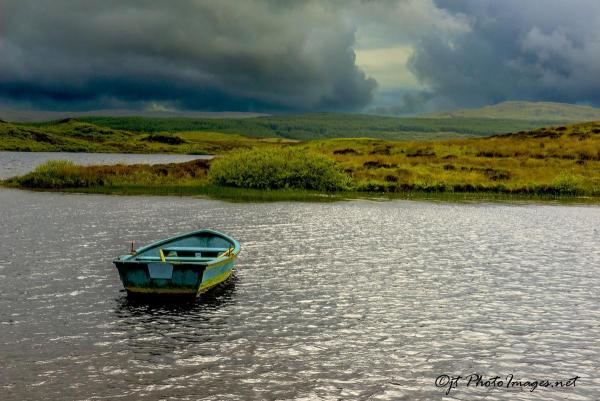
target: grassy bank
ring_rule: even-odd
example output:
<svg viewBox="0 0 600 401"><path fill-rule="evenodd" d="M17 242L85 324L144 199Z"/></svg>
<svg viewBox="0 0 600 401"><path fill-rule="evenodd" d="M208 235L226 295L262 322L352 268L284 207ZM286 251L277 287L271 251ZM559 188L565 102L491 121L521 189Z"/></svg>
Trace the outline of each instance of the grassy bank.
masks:
<svg viewBox="0 0 600 401"><path fill-rule="evenodd" d="M367 139L337 140L307 143L303 146L323 153L339 163L354 180L358 191L390 192L417 191L432 192L479 192L513 194L560 195L571 196L583 195L600 196L600 123L587 123L568 126L562 126L487 138L429 142L389 142Z"/></svg>
<svg viewBox="0 0 600 401"><path fill-rule="evenodd" d="M541 199L586 197L593 202L600 196L600 123L569 125L485 138L444 141L391 141L355 138L268 145L228 153L213 162L199 160L187 163L156 165L79 166L66 162L48 162L29 174L4 181L4 185L25 188L103 193L193 195L242 200L306 200L375 197L480 199L532 198Z"/></svg>
<svg viewBox="0 0 600 401"><path fill-rule="evenodd" d="M159 195L196 196L237 201L282 201L286 200L317 201L339 200L344 198L344 193L331 193L299 188L288 188L277 190L240 188L215 185L209 177L210 162L206 160L197 160L181 163L146 165L113 165L83 166L62 160L51 160L39 166L31 173L1 181L0 184L7 187L46 191L125 195Z"/></svg>

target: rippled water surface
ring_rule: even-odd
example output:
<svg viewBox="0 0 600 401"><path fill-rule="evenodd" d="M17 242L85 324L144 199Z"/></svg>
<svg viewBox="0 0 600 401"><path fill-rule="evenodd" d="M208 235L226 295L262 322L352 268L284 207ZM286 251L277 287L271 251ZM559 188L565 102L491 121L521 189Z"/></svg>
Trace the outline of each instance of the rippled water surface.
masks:
<svg viewBox="0 0 600 401"><path fill-rule="evenodd" d="M70 160L78 164L90 165L91 164L115 164L119 163L130 164L142 163L146 164L161 163L183 162L201 158L212 158L212 156L194 155L148 154L126 154L104 153L79 153L57 152L10 152L0 151L0 179L18 175L26 173L32 170L38 165L49 160Z"/></svg>
<svg viewBox="0 0 600 401"><path fill-rule="evenodd" d="M434 400L438 399L533 400L598 400L600 392L600 208L593 206L469 204L399 201L380 202L360 201L321 204L299 203L236 204L189 198L159 197L128 197L42 193L0 189L0 382L3 400L181 399L186 400ZM229 286L197 302L183 305L148 304L128 300L110 260L128 249L131 239L140 244L201 227L219 228L237 238L242 246L238 272ZM565 379L579 375L575 388L517 390L458 387L448 395L433 383L440 374L467 375L475 372L489 376L514 374L517 379Z"/></svg>

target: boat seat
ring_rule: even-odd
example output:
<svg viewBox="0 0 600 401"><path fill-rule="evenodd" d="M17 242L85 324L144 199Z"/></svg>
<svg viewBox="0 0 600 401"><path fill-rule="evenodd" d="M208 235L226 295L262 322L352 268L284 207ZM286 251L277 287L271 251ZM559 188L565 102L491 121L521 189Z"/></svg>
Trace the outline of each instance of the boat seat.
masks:
<svg viewBox="0 0 600 401"><path fill-rule="evenodd" d="M208 252L213 252L220 253L225 252L229 249L228 248L224 248L198 247L166 247L161 249L166 253L174 251L175 252L201 252L199 253Z"/></svg>
<svg viewBox="0 0 600 401"><path fill-rule="evenodd" d="M174 262L206 262L211 261L215 259L215 257L197 257L175 256L167 256L165 259L168 263L169 261ZM156 261L160 262L161 260L160 256L139 256L134 259L138 261L146 261L151 262Z"/></svg>

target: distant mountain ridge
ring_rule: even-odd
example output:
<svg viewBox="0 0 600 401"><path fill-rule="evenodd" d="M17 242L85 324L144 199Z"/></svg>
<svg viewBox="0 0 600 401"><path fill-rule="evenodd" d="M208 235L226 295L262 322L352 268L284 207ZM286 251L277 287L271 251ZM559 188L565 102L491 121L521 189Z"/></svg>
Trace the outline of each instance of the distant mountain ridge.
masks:
<svg viewBox="0 0 600 401"><path fill-rule="evenodd" d="M186 111L154 110L138 110L116 109L106 109L104 110L99 110L76 112L47 111L7 110L0 110L0 120L25 123L40 122L70 118L79 118L104 116L123 117L165 118L195 118L210 119L233 118L250 118L270 115L265 113L239 112L232 111L218 112Z"/></svg>
<svg viewBox="0 0 600 401"><path fill-rule="evenodd" d="M545 102L511 101L507 101L497 104L474 109L462 109L453 111L437 113L429 113L422 115L422 117L431 118L479 118L533 120L582 122L600 120L600 108L563 103Z"/></svg>

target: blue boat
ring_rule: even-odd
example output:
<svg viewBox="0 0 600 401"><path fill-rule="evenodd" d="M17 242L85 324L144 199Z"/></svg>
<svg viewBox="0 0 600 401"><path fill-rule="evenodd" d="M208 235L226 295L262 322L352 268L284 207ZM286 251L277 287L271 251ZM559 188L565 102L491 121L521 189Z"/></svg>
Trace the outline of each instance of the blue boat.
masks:
<svg viewBox="0 0 600 401"><path fill-rule="evenodd" d="M159 294L197 296L205 292L228 279L233 271L240 248L238 241L218 231L209 229L202 229L196 231L162 240L136 250L133 246L130 254L118 257L113 262L118 270L122 282L129 295L142 294L148 295Z"/></svg>

